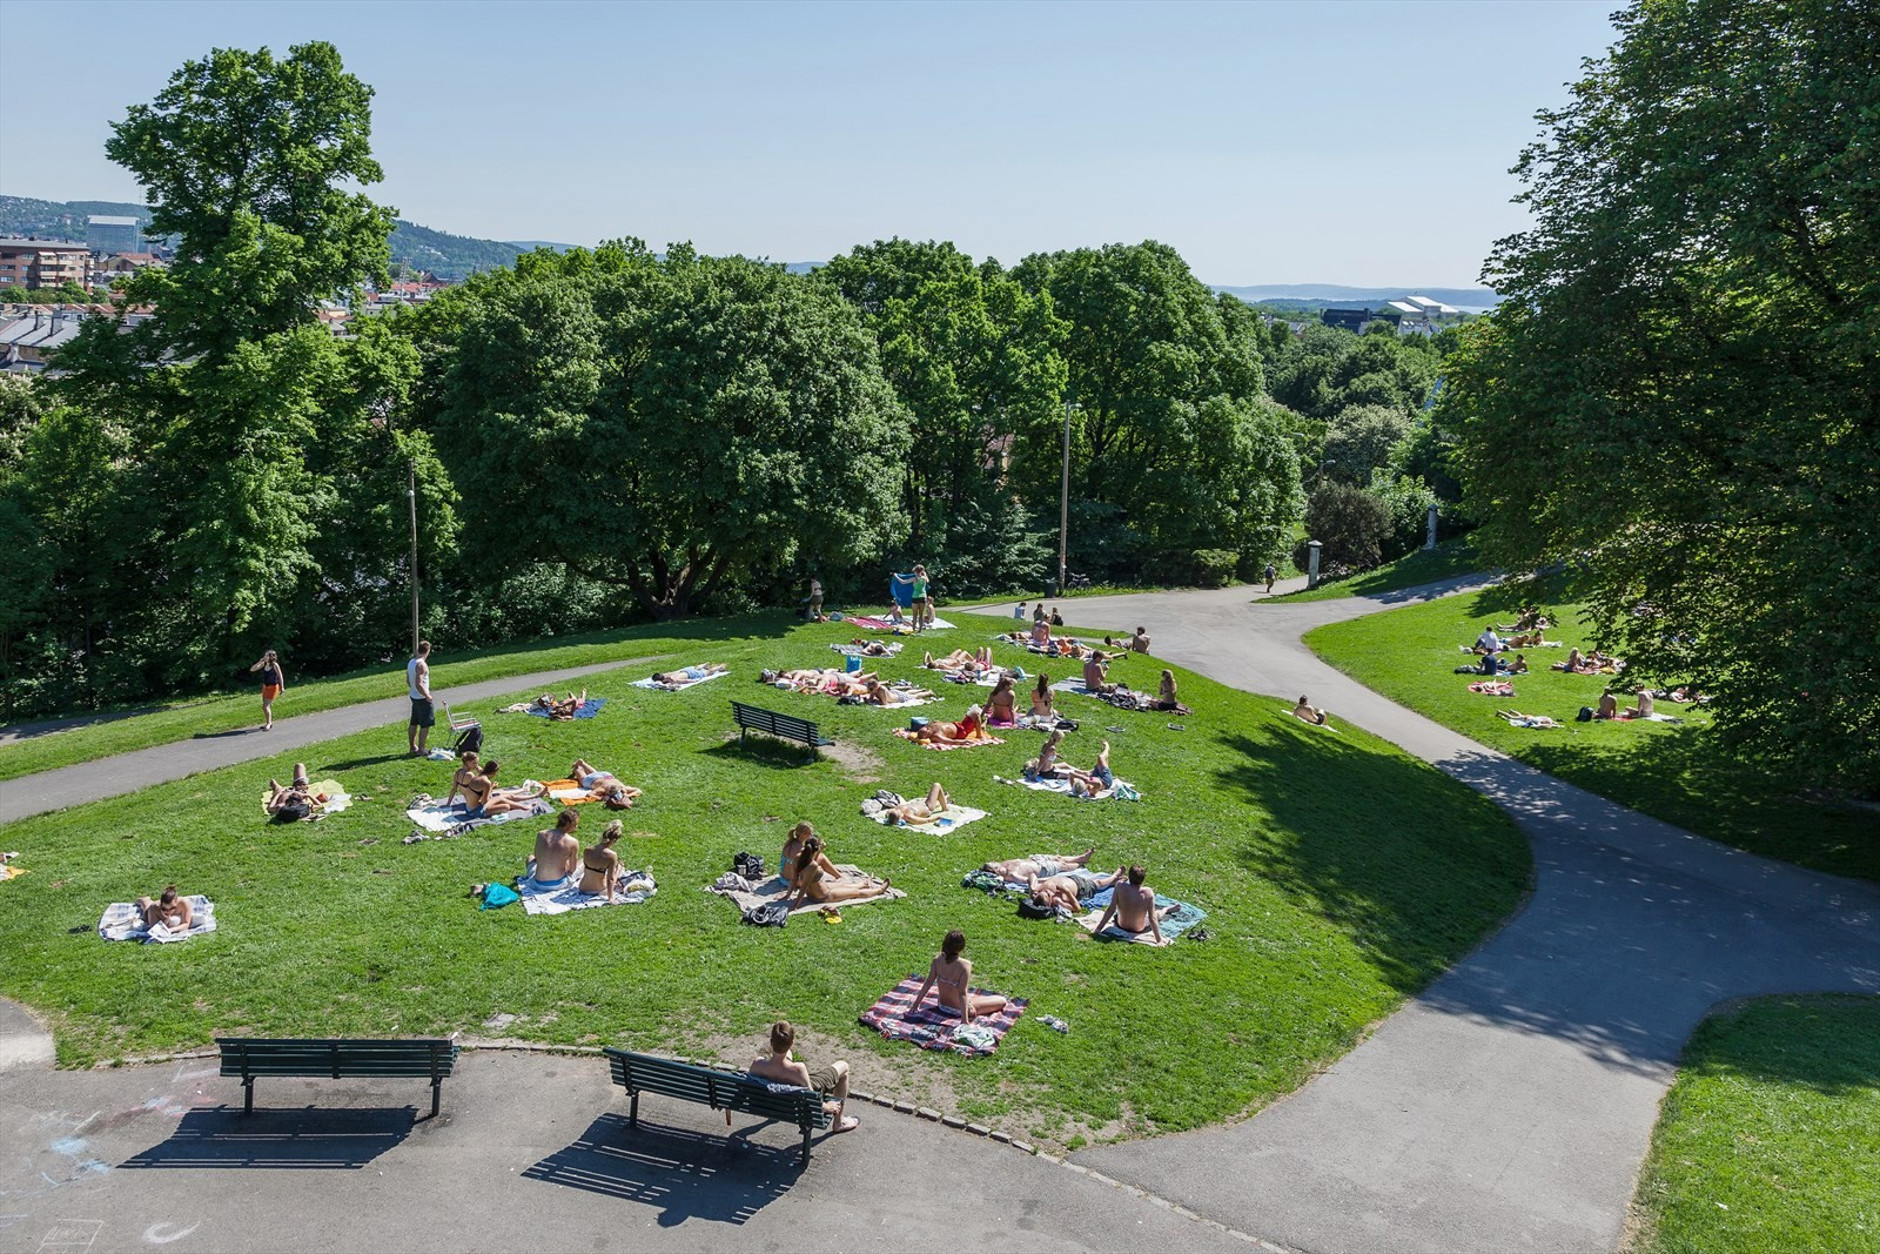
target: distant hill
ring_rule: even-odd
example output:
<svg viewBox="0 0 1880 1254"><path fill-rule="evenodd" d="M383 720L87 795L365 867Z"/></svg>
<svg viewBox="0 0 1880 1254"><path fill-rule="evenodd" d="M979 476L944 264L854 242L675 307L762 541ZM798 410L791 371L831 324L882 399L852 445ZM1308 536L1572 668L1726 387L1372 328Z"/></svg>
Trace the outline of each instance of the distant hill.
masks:
<svg viewBox="0 0 1880 1254"><path fill-rule="evenodd" d="M55 202L22 197L0 196L0 235L64 239L82 242L85 238L88 219L90 215L135 216L142 221L148 221L149 211L142 206L99 201Z"/></svg>
<svg viewBox="0 0 1880 1254"><path fill-rule="evenodd" d="M1372 307L1384 301L1400 299L1408 295L1419 295L1451 305L1466 312L1482 312L1495 306L1500 299L1497 293L1485 288L1381 287L1357 287L1329 284L1279 284L1255 286L1217 285L1212 290L1232 295L1249 303L1275 302L1306 308L1349 306Z"/></svg>

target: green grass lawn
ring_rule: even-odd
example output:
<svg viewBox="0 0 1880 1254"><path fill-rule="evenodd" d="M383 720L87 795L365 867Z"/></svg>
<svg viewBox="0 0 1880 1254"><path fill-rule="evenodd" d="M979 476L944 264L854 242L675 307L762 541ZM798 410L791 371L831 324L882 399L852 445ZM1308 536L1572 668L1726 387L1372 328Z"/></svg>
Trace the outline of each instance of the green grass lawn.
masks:
<svg viewBox="0 0 1880 1254"><path fill-rule="evenodd" d="M1568 648L1525 650L1533 673L1515 678L1512 699L1475 695L1466 688L1473 677L1453 674L1454 667L1476 660L1457 649L1475 640L1485 623L1513 621L1503 593L1489 589L1317 628L1305 640L1320 656L1366 685L1452 729L1594 793L1735 847L1830 872L1880 881L1880 824L1872 812L1799 796L1790 782L1770 769L1724 756L1703 733L1708 716L1701 708L1659 702L1659 711L1685 717L1685 724L1572 721L1582 706L1595 706L1604 686L1623 679L1569 675L1548 669ZM1494 716L1496 708L1550 715L1568 724L1565 730L1522 730ZM1546 634L1570 647L1588 644L1571 605L1556 607L1561 624Z"/></svg>
<svg viewBox="0 0 1880 1254"><path fill-rule="evenodd" d="M1321 583L1317 588L1297 591L1268 599L1268 603L1291 603L1381 594L1474 572L1482 567L1466 536L1439 543L1432 551L1420 550L1365 572Z"/></svg>
<svg viewBox="0 0 1880 1254"><path fill-rule="evenodd" d="M1783 996L1761 999L1716 1015L1701 1026L1687 1046L1678 1079L1666 1098L1634 1204L1640 1254L1715 1254L1818 1251L1828 1254L1880 1250L1880 997Z"/></svg>
<svg viewBox="0 0 1880 1254"><path fill-rule="evenodd" d="M1292 1089L1491 930L1517 904L1531 870L1525 842L1490 803L1375 738L1302 726L1282 706L1180 671L1190 718L1124 712L1076 695L1061 698L1083 721L1067 756L1086 765L1107 735L1118 774L1144 790L1143 802L1082 802L993 783L1037 752L1038 733L1008 731L1006 744L938 754L892 737L906 715L758 687L756 667L830 663L843 625L790 626L778 618L775 631L687 649L682 659L729 661L735 675L676 695L630 688L638 667L589 684L610 703L596 720L562 724L480 709L507 780L558 776L579 753L647 790L628 818L623 860L652 868L662 888L650 903L547 917L477 909L469 885L518 873L539 821L489 827L455 840L404 845L406 798L448 788L447 766L405 759L399 725L303 750L313 776L336 775L359 800L350 812L286 829L263 823L256 794L289 760L261 760L7 826L3 841L33 873L0 887L0 991L50 1015L64 1066L201 1044L217 1032L319 1036L472 1032L499 1013L519 1016L506 1033L523 1039L714 1053L739 1063L775 1017L805 1024L809 1052L842 1051L882 1082L1058 1145L1187 1128L1231 1117ZM1209 910L1212 938L1161 949L1093 942L1074 926L1030 921L958 882L984 859L1094 847L1105 867L1142 859L1156 888ZM902 976L923 968L951 926L967 930L977 983L1033 1001L994 1058L968 1061L879 1041L855 1017ZM730 903L700 890L747 848L774 862L788 825L812 819L839 860L891 875L909 899L849 908L839 926L801 917L784 930L744 928ZM105 944L93 932L102 907L172 882L215 899L221 931L176 946ZM883 828L859 816L859 802L880 786L915 795L935 779L992 816L949 836ZM806 766L800 747L739 751L726 707L732 697L819 719L839 749ZM1005 622L959 617L963 629L928 639L971 647ZM946 699L919 712L956 716L985 690L938 684ZM1151 683L1160 663L1130 656L1118 677ZM918 678L918 641L881 672ZM581 835L590 839L609 816L584 806ZM1068 1036L1040 1026L1041 1012L1069 1021ZM1000 646L1030 671L1039 658Z"/></svg>

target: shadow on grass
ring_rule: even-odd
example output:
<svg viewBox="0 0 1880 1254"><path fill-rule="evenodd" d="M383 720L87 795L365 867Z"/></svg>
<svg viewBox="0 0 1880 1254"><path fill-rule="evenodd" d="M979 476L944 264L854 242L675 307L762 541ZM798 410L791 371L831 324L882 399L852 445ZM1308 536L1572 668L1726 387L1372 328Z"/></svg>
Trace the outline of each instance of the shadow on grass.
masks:
<svg viewBox="0 0 1880 1254"><path fill-rule="evenodd" d="M154 712L164 707L157 705L141 705L94 714L60 717L9 725L0 724L0 744L30 739L58 732L107 723Z"/></svg>
<svg viewBox="0 0 1880 1254"><path fill-rule="evenodd" d="M170 1168L359 1169L406 1139L415 1124L416 1108L290 1109L258 1110L248 1116L232 1106L186 1112L172 1137L119 1164L124 1169Z"/></svg>
<svg viewBox="0 0 1880 1254"><path fill-rule="evenodd" d="M1783 995L1764 997L1725 1008L1704 1021L1693 1035L1685 1052L1685 1064L1701 1074L1740 1077L1802 1087L1830 1097L1865 1096L1880 1090L1880 996L1822 994L1810 996Z"/></svg>
<svg viewBox="0 0 1880 1254"><path fill-rule="evenodd" d="M1376 751L1321 729L1279 724L1255 734L1224 735L1219 742L1238 753L1241 760L1218 772L1218 779L1273 815L1273 829L1256 829L1236 853L1242 864L1273 882L1309 912L1319 912L1350 936L1391 986L1406 993L1422 989L1506 916L1519 900L1531 874L1527 846L1484 801L1477 821L1434 826L1422 816L1458 811L1457 784L1411 758Z"/></svg>
<svg viewBox="0 0 1880 1254"><path fill-rule="evenodd" d="M643 1118L636 1129L622 1115L600 1115L574 1143L532 1165L523 1177L660 1209L657 1221L661 1228L675 1227L691 1219L741 1225L787 1193L800 1173L798 1149L766 1146L749 1139L750 1128L731 1135L703 1134L686 1129L650 1125Z"/></svg>
<svg viewBox="0 0 1880 1254"><path fill-rule="evenodd" d="M811 749L798 742L773 738L759 732L751 732L740 740L736 737L702 751L708 756L728 761L736 761L777 769L793 769L813 765L822 758L820 751Z"/></svg>

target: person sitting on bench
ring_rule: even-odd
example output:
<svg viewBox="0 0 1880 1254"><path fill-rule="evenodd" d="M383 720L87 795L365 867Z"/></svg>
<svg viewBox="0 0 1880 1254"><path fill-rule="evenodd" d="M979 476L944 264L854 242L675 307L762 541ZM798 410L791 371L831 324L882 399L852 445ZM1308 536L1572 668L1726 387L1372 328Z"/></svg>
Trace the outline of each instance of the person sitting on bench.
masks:
<svg viewBox="0 0 1880 1254"><path fill-rule="evenodd" d="M157 898L140 897L136 900L135 905L147 928L160 924L173 931L188 931L193 924L193 912L189 901L179 895L175 883L165 887Z"/></svg>
<svg viewBox="0 0 1880 1254"><path fill-rule="evenodd" d="M940 782L936 781L932 786L924 801L905 801L898 805L884 808L882 813L887 815L887 825L925 825L933 822L951 807L950 798Z"/></svg>
<svg viewBox="0 0 1880 1254"><path fill-rule="evenodd" d="M832 903L880 895L892 886L890 877L847 876L835 871L832 875L833 865L823 854L823 843L821 837L811 834L804 839L790 888L788 907L793 909L803 902Z"/></svg>
<svg viewBox="0 0 1880 1254"><path fill-rule="evenodd" d="M1033 904L1048 908L1058 908L1074 913L1080 909L1082 900L1106 888L1118 886L1125 880L1125 871L1120 867L1110 875L1099 875L1081 867L1074 867L1047 878L1032 877L1027 883Z"/></svg>
<svg viewBox="0 0 1880 1254"><path fill-rule="evenodd" d="M680 670L653 674L654 683L676 687L681 687L728 671L728 665L721 663L705 663L707 664L686 667Z"/></svg>
<svg viewBox="0 0 1880 1254"><path fill-rule="evenodd" d="M1325 726L1329 723L1326 713L1322 710L1310 705L1307 696L1302 695L1291 712L1295 717L1318 726Z"/></svg>
<svg viewBox="0 0 1880 1254"><path fill-rule="evenodd" d="M533 852L527 860L525 875L538 889L552 889L563 887L581 862L581 846L574 833L579 821L579 812L569 808L561 811L554 827L538 833Z"/></svg>
<svg viewBox="0 0 1880 1254"><path fill-rule="evenodd" d="M999 876L1006 883L1026 884L1033 879L1047 879L1085 868L1094 852L1094 846L1079 855L1037 853L1021 858L984 862L980 870Z"/></svg>
<svg viewBox="0 0 1880 1254"><path fill-rule="evenodd" d="M758 1057L750 1066L749 1073L758 1079L812 1090L824 1096L824 1108L834 1119L831 1134L850 1132L860 1125L858 1117L845 1115L844 1110L849 1090L850 1068L846 1061L837 1060L814 1069L790 1058L796 1032L787 1021L779 1020L771 1026L769 1052Z"/></svg>
<svg viewBox="0 0 1880 1254"><path fill-rule="evenodd" d="M591 849L582 854L581 863L582 872L577 891L587 895L605 894L610 903L614 900L616 888L624 877L624 869L614 847L624 831L621 821L616 819L609 822L603 830L599 842Z"/></svg>
<svg viewBox="0 0 1880 1254"><path fill-rule="evenodd" d="M1111 902L1099 920L1096 931L1100 932L1113 923L1122 931L1138 935L1152 933L1157 944L1167 944L1159 929L1159 921L1179 909L1174 905L1158 910L1155 904L1154 890L1145 884L1145 869L1139 864L1133 864L1127 868L1127 882L1116 886Z"/></svg>
<svg viewBox="0 0 1880 1254"><path fill-rule="evenodd" d="M962 957L966 941L962 931L953 928L944 936L940 954L931 961L929 971L907 1012L911 1014L918 1010L930 990L935 992L938 1004L959 1014L964 1023L970 1023L975 1016L998 1012L1005 1007L1007 998L997 995L970 992L971 963Z"/></svg>

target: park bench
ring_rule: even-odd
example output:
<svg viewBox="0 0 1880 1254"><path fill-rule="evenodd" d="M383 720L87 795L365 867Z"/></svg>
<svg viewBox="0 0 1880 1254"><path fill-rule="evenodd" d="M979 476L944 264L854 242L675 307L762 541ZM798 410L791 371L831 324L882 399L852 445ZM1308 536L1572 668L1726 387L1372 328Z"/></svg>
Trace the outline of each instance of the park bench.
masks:
<svg viewBox="0 0 1880 1254"><path fill-rule="evenodd" d="M834 741L821 735L816 723L796 716L772 711L752 706L733 700L731 704L735 721L740 729L740 745L748 732L754 730L780 738L805 744L813 757L818 747L833 745Z"/></svg>
<svg viewBox="0 0 1880 1254"><path fill-rule="evenodd" d="M260 1076L333 1078L403 1077L430 1078L432 1091L432 1118L439 1113L442 1080L451 1074L459 1050L456 1042L444 1039L398 1039L380 1040L218 1038L221 1076L241 1076L245 1095L244 1114L252 1113L254 1080Z"/></svg>
<svg viewBox="0 0 1880 1254"><path fill-rule="evenodd" d="M742 1073L607 1047L605 1051L609 1059L613 1082L630 1093L629 1127L636 1127L639 1096L645 1091L726 1111L727 1125L732 1111L797 1125L802 1131L801 1162L808 1166L812 1130L830 1127L831 1116L821 1095L813 1090L781 1087L773 1090L770 1082Z"/></svg>

